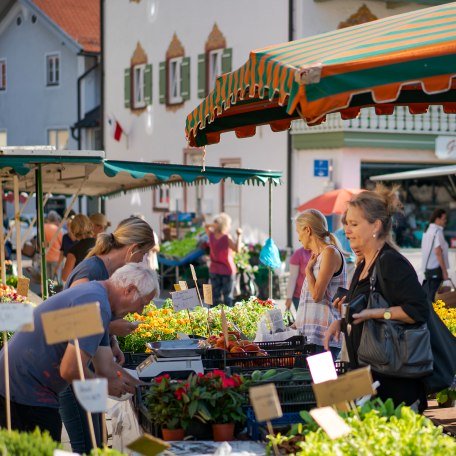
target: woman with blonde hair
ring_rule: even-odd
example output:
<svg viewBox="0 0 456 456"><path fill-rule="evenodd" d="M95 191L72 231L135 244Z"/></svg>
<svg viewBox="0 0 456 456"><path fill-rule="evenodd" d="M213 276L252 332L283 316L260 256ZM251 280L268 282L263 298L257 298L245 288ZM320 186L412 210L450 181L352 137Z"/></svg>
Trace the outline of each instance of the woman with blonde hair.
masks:
<svg viewBox="0 0 456 456"><path fill-rule="evenodd" d="M307 342L317 346L317 352L323 352L324 335L331 324L340 318L338 310L332 306L332 300L338 287L346 287L346 263L337 239L328 230L327 220L321 212L315 209L308 209L299 215L295 221L299 240L304 248L312 252L306 267L306 276L303 283L295 326L302 331L307 338ZM333 340L328 346L335 360L340 352L341 345L340 341Z"/></svg>
<svg viewBox="0 0 456 456"><path fill-rule="evenodd" d="M209 269L210 279L212 285L214 305L222 302L222 294L224 304L231 306L233 301L233 288L236 271L233 256L233 252L239 252L241 248L242 231L239 227L236 232L237 234L237 239L235 243L229 234L231 226L231 217L225 213L220 213L214 220L212 225L209 224L204 227L209 238L210 256L211 261Z"/></svg>
<svg viewBox="0 0 456 456"><path fill-rule="evenodd" d="M362 259L357 265L346 300L352 303L356 298L358 302L364 302L364 309L352 315L353 319L350 334L346 341L350 346L348 351L354 355L349 359L353 368L359 367L358 353L362 345L361 340L365 321L373 319L398 321L411 328L415 325L426 322L429 317L429 307L413 266L409 262L398 250L392 239L392 216L402 208L397 196L397 187L389 188L379 184L374 191L363 191L353 198L348 204L345 229L351 247ZM376 393L383 401L391 397L396 406L403 402L408 406L419 400L418 410L423 411L427 405L424 383L421 378L398 378L392 365L390 375L373 371L373 378L381 383ZM371 277L376 270L376 279L380 276L382 280L375 283L375 290L380 291L391 307L386 308L366 308L371 291ZM340 337L341 321L339 320L333 323L326 333L325 345ZM340 310L344 300L336 299L333 305ZM379 344L380 354L383 349Z"/></svg>
<svg viewBox="0 0 456 456"><path fill-rule="evenodd" d="M70 249L67 254L66 260L62 272L62 280L65 282L71 272L78 264L84 260L90 250L94 247L96 240L94 237L94 228L92 222L86 215L78 214L71 220L71 231L73 236L77 241Z"/></svg>
<svg viewBox="0 0 456 456"><path fill-rule="evenodd" d="M137 217L131 217L120 222L112 234L102 233L98 234L95 246L91 250L85 260L80 263L71 273L64 287L68 288L94 280L106 280L119 268L130 262L140 263L154 246L154 232L148 223ZM77 401L71 385L59 395L61 417L68 433L73 451L82 454L91 452L91 441L86 414ZM123 364L125 360L124 356L119 347L115 336L126 336L137 328L137 324L123 319L112 320L109 327L111 338L111 350L104 350L103 354L106 358L106 363L112 361L113 355L119 364ZM97 442L101 445L101 425L99 416L94 414L94 423Z"/></svg>

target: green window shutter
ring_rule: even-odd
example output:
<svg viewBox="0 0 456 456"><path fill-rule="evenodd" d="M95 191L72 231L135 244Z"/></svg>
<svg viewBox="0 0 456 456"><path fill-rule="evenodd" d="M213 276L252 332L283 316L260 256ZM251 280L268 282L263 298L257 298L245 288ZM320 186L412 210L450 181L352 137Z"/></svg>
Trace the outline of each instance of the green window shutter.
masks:
<svg viewBox="0 0 456 456"><path fill-rule="evenodd" d="M185 57L182 59L181 68L181 96L183 101L191 99L190 98L190 57Z"/></svg>
<svg viewBox="0 0 456 456"><path fill-rule="evenodd" d="M206 55L205 53L203 54L199 54L198 57L198 98L205 98L206 96L206 89L207 91L206 80L207 71L206 62Z"/></svg>
<svg viewBox="0 0 456 456"><path fill-rule="evenodd" d="M167 63L166 61L159 63L159 103L164 105L167 101L167 73L166 69Z"/></svg>
<svg viewBox="0 0 456 456"><path fill-rule="evenodd" d="M152 104L152 66L151 64L147 64L144 71L144 100L147 106Z"/></svg>
<svg viewBox="0 0 456 456"><path fill-rule="evenodd" d="M222 74L227 73L232 71L232 48L227 48L223 50L222 59Z"/></svg>
<svg viewBox="0 0 456 456"><path fill-rule="evenodd" d="M128 68L124 70L124 104L125 108L131 108L131 68Z"/></svg>

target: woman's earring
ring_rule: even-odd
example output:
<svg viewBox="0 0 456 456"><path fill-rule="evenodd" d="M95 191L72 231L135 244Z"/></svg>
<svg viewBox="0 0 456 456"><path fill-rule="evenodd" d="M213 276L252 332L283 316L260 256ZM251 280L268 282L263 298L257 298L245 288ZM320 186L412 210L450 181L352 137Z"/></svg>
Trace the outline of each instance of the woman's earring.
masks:
<svg viewBox="0 0 456 456"><path fill-rule="evenodd" d="M376 238L377 234L375 233L373 233L372 237L375 238Z"/></svg>

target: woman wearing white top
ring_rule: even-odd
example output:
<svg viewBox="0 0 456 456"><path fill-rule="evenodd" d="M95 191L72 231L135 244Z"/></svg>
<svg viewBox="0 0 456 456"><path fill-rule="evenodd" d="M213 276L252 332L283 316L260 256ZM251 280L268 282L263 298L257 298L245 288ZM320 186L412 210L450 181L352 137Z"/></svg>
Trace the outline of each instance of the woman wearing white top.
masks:
<svg viewBox="0 0 456 456"><path fill-rule="evenodd" d="M423 286L429 298L433 301L436 293L441 283L449 278L448 271L449 266L448 251L449 246L444 236L443 230L447 223L447 213L444 209L438 208L432 214L430 220L430 224L422 239L422 266L425 278Z"/></svg>

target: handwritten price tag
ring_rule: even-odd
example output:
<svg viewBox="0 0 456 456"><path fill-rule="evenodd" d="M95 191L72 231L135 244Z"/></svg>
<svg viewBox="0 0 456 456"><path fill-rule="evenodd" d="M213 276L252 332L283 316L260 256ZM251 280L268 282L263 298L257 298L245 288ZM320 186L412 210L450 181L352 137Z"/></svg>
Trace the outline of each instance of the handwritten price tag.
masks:
<svg viewBox="0 0 456 456"><path fill-rule="evenodd" d="M307 357L306 360L308 364L312 378L313 382L317 384L327 381L337 379L337 375L331 352L327 351L319 354Z"/></svg>
<svg viewBox="0 0 456 456"><path fill-rule="evenodd" d="M53 453L53 456L81 456L77 453L69 452L63 450L59 450L55 449Z"/></svg>
<svg viewBox="0 0 456 456"><path fill-rule="evenodd" d="M98 302L76 306L65 309L47 312L41 315L46 342L50 345L66 341L104 333L104 328L102 323L100 311Z"/></svg>
<svg viewBox="0 0 456 456"><path fill-rule="evenodd" d="M310 414L324 431L326 432L331 439L335 439L346 435L350 433L351 429L332 407L324 407L316 409L311 409Z"/></svg>
<svg viewBox="0 0 456 456"><path fill-rule="evenodd" d="M253 407L256 418L259 421L269 421L273 419L282 417L283 414L275 385L271 383L266 385L257 386L249 388L249 394L251 403Z"/></svg>
<svg viewBox="0 0 456 456"><path fill-rule="evenodd" d="M107 378L98 378L96 379L89 379L84 381L80 380L73 381L73 386L76 397L85 410L92 413L103 413L107 410L108 388Z"/></svg>
<svg viewBox="0 0 456 456"><path fill-rule="evenodd" d="M196 288L191 288L193 289L188 289L171 293L173 303L173 307L176 312L183 310L189 309L190 310L195 308L199 303L199 301L197 293Z"/></svg>
<svg viewBox="0 0 456 456"><path fill-rule="evenodd" d="M182 291L181 288L182 287L178 284L174 284L174 290L177 291Z"/></svg>
<svg viewBox="0 0 456 456"><path fill-rule="evenodd" d="M212 285L208 284L203 284L203 290L204 302L209 305L213 305L213 298L212 289Z"/></svg>
<svg viewBox="0 0 456 456"><path fill-rule="evenodd" d="M30 280L29 278L21 277L20 276L17 280L17 294L21 295L22 296L27 297L28 295Z"/></svg>
<svg viewBox="0 0 456 456"><path fill-rule="evenodd" d="M179 281L179 285L182 291L183 290L187 290L188 288L187 282L185 281Z"/></svg>
<svg viewBox="0 0 456 456"><path fill-rule="evenodd" d="M159 454L164 450L170 448L170 444L158 438L152 436L148 434L143 434L142 436L127 445L127 448L133 451L138 454L146 456L155 456Z"/></svg>
<svg viewBox="0 0 456 456"><path fill-rule="evenodd" d="M33 324L34 319L33 316L33 306L30 304L9 302L11 303L0 303L0 331L16 331L24 325L28 325Z"/></svg>

